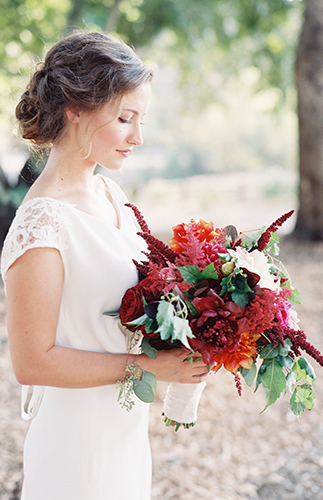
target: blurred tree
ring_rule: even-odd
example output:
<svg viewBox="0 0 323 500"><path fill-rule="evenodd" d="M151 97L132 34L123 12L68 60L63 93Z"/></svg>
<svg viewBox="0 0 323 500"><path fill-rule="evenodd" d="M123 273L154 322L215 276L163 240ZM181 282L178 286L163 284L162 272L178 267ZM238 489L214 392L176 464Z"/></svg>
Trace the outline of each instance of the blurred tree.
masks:
<svg viewBox="0 0 323 500"><path fill-rule="evenodd" d="M60 0L59 6L55 0L0 0L0 118L1 128L8 131L8 124L12 123L13 118L12 101L14 96L21 91L24 79L29 73L32 66L32 59L36 62L40 59L44 49L44 44L51 43L61 36L63 28L66 24L66 18L70 4L70 0ZM0 166L0 246L17 208L25 194L28 187L21 176L15 186L10 185Z"/></svg>
<svg viewBox="0 0 323 500"><path fill-rule="evenodd" d="M322 0L306 0L306 6L302 33L300 39L297 55L296 74L296 80L298 91L299 146L300 164L299 208L295 234L298 238L313 240L323 240L323 4Z"/></svg>
<svg viewBox="0 0 323 500"><path fill-rule="evenodd" d="M150 46L162 33L166 36L159 41L163 51L167 50L167 58L171 53L181 71L182 81L194 82L199 89L210 89L210 85L205 85L207 72L221 69L231 73L247 66L255 66L261 70L262 78L261 85L280 87L284 93L293 82L293 64L299 15L303 3L297 0L200 0L126 0L72 0L68 20L72 29L76 24L82 27L94 26L118 33L124 39L137 47Z"/></svg>
<svg viewBox="0 0 323 500"><path fill-rule="evenodd" d="M1 14L0 19L0 92L2 97L8 98L10 91L15 91L21 84L21 76L29 72L31 64L31 59L42 55L44 48L44 43L50 43L57 39L62 34L62 30L66 24L66 19L70 5L70 0L60 0L58 7L56 0L1 0L0 3Z"/></svg>

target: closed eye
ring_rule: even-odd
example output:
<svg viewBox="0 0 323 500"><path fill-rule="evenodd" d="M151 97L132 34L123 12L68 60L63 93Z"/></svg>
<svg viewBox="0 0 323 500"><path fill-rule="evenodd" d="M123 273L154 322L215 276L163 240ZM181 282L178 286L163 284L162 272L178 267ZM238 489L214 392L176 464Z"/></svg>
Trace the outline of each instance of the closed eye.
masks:
<svg viewBox="0 0 323 500"><path fill-rule="evenodd" d="M131 124L131 120L124 119L120 117L119 116L119 120L123 123Z"/></svg>

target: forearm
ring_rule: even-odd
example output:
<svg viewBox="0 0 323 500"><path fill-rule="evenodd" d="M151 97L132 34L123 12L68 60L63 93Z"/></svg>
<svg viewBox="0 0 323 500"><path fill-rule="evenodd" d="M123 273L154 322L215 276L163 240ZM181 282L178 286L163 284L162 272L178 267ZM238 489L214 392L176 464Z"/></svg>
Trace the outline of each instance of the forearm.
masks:
<svg viewBox="0 0 323 500"><path fill-rule="evenodd" d="M26 356L13 355L13 364L17 380L24 385L34 385L70 388L87 388L113 384L122 379L126 373L126 365L136 362L139 367L154 374L158 380L169 382L196 383L207 378L208 370L200 359L191 366L185 359L188 353L180 349L159 352L156 359L150 358L144 354L137 355L131 354L119 354L81 350L54 345L45 354L26 358Z"/></svg>
<svg viewBox="0 0 323 500"><path fill-rule="evenodd" d="M39 385L70 388L87 388L111 384L114 384L124 376L126 364L135 362L135 355L109 353L88 351L54 345L44 355L33 358L26 359L22 357L13 356L13 365L17 380L24 385Z"/></svg>

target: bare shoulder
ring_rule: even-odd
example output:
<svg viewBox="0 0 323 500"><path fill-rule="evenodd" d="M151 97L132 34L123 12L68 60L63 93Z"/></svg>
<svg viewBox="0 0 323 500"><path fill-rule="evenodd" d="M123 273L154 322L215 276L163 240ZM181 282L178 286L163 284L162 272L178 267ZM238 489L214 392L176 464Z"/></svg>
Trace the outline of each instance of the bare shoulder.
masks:
<svg viewBox="0 0 323 500"><path fill-rule="evenodd" d="M64 190L60 189L53 183L49 183L45 182L39 177L32 185L29 189L23 201L23 203L31 200L35 198L52 198L62 202L66 202L66 194Z"/></svg>

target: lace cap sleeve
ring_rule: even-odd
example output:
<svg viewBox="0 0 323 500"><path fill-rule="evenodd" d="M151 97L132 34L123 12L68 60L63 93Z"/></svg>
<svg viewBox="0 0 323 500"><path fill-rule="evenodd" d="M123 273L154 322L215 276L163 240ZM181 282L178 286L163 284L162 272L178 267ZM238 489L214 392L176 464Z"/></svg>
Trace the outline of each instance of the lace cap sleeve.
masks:
<svg viewBox="0 0 323 500"><path fill-rule="evenodd" d="M66 239L66 228L68 224L68 215L69 207L55 199L49 198L35 198L23 204L17 211L16 215L5 239L1 255L1 273L4 283L7 271L14 262L28 250L34 248L49 247L62 251L67 248Z"/></svg>

